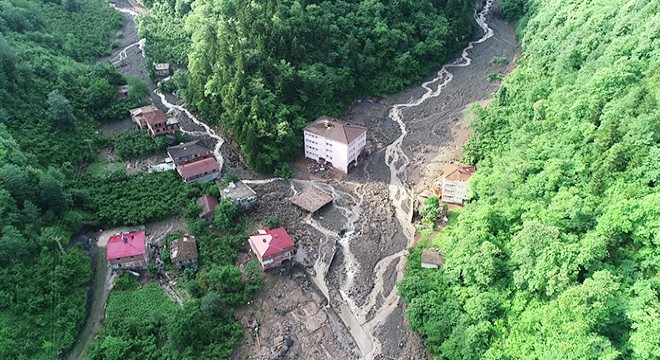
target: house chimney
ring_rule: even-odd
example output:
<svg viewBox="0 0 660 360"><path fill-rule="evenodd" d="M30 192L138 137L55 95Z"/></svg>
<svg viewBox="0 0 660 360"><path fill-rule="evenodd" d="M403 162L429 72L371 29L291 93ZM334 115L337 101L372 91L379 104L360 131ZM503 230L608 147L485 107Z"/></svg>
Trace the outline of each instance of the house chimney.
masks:
<svg viewBox="0 0 660 360"><path fill-rule="evenodd" d="M124 236L122 236L122 240L124 243L128 243L128 238Z"/></svg>

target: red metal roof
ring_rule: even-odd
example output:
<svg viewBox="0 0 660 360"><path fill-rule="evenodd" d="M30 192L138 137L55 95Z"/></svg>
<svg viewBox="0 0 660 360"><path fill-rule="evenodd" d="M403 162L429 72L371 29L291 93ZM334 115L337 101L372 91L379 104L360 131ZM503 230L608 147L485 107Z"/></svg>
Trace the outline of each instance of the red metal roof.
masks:
<svg viewBox="0 0 660 360"><path fill-rule="evenodd" d="M202 206L202 211L199 216L203 216L209 213L210 213L214 212L219 202L217 198L207 195L197 199L196 204L200 206Z"/></svg>
<svg viewBox="0 0 660 360"><path fill-rule="evenodd" d="M177 165L177 169L181 176L188 179L196 175L202 175L205 171L208 175L219 171L219 167L218 163L214 157L210 157L195 162L184 164Z"/></svg>
<svg viewBox="0 0 660 360"><path fill-rule="evenodd" d="M294 243L284 228L271 229L267 228L259 229L258 234L250 237L250 242L252 242L260 254L262 258L264 258L276 253L280 252L286 248L294 247Z"/></svg>
<svg viewBox="0 0 660 360"><path fill-rule="evenodd" d="M107 245L107 260L131 256L143 255L145 252L145 245L146 239L145 232L136 232L132 233L116 235L109 238Z"/></svg>

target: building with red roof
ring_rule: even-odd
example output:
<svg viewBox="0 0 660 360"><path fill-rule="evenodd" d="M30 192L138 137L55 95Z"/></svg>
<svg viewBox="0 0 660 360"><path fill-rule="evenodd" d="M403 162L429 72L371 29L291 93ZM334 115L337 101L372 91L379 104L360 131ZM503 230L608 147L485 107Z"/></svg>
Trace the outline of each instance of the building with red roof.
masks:
<svg viewBox="0 0 660 360"><path fill-rule="evenodd" d="M448 203L461 204L470 197L469 192L468 181L477 170L475 166L452 163L450 164L445 164L443 171L443 176L442 195L441 200Z"/></svg>
<svg viewBox="0 0 660 360"><path fill-rule="evenodd" d="M282 262L292 259L295 254L294 243L284 228L270 229L266 227L262 229L259 229L256 235L250 236L249 241L251 249L256 255L264 270L281 266Z"/></svg>
<svg viewBox="0 0 660 360"><path fill-rule="evenodd" d="M213 156L209 158L205 158L191 163L180 164L176 166L176 169L186 183L198 181L208 181L216 179L219 175L219 165L217 161Z"/></svg>
<svg viewBox="0 0 660 360"><path fill-rule="evenodd" d="M206 219L209 222L213 222L215 215L215 209L219 203L218 199L212 196L206 195L201 197L196 200L196 204L202 207L199 217Z"/></svg>
<svg viewBox="0 0 660 360"><path fill-rule="evenodd" d="M154 136L173 133L179 130L179 122L174 118L167 118L163 112L154 106L152 105L130 110L130 113L133 120L140 129L147 129L150 135Z"/></svg>
<svg viewBox="0 0 660 360"><path fill-rule="evenodd" d="M128 233L111 236L108 241L106 251L106 257L113 269L128 269L145 268L148 264L148 258L146 248L146 237L145 232L140 232Z"/></svg>

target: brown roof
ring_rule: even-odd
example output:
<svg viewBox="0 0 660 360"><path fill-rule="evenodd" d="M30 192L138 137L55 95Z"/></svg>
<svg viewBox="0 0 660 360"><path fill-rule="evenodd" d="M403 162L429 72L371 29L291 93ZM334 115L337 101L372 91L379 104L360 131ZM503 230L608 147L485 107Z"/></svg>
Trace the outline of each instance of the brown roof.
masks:
<svg viewBox="0 0 660 360"><path fill-rule="evenodd" d="M445 261L443 252L438 250L430 249L426 248L422 250L421 261L424 264L429 264L436 265L439 267L443 266Z"/></svg>
<svg viewBox="0 0 660 360"><path fill-rule="evenodd" d="M202 210L200 214L198 215L201 217L214 212L219 202L217 198L208 195L200 197L196 200L196 204L200 206L202 206Z"/></svg>
<svg viewBox="0 0 660 360"><path fill-rule="evenodd" d="M187 179L193 177L191 176L200 175L204 173L211 174L219 171L219 167L218 163L214 157L210 157L195 162L184 164L177 165L177 170L183 177Z"/></svg>
<svg viewBox="0 0 660 360"><path fill-rule="evenodd" d="M349 144L368 130L365 127L348 123L326 116L323 116L318 119L307 126L304 130L311 133L346 144Z"/></svg>
<svg viewBox="0 0 660 360"><path fill-rule="evenodd" d="M145 118L145 121L150 125L154 126L155 124L168 122L167 121L167 119L165 115L161 110L154 108L154 110L146 112L142 111Z"/></svg>
<svg viewBox="0 0 660 360"><path fill-rule="evenodd" d="M445 179L452 180L467 181L477 170L475 166L453 163L451 164L445 164L444 166L443 175Z"/></svg>
<svg viewBox="0 0 660 360"><path fill-rule="evenodd" d="M287 199L292 203L310 212L315 212L327 204L333 201L333 197L329 194L323 191L312 186L306 188L297 194Z"/></svg>
<svg viewBox="0 0 660 360"><path fill-rule="evenodd" d="M198 253L196 239L194 236L184 236L181 238L173 241L170 245L170 257L172 262L194 260L198 258Z"/></svg>

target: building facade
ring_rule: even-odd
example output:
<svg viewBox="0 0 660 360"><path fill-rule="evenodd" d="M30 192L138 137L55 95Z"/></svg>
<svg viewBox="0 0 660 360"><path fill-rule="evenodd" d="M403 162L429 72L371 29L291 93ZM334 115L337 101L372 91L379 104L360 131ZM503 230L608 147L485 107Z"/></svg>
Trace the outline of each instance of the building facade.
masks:
<svg viewBox="0 0 660 360"><path fill-rule="evenodd" d="M474 166L459 164L446 164L444 167L443 176L442 195L441 200L446 203L461 204L470 197L468 181L472 175L476 172L476 167Z"/></svg>
<svg viewBox="0 0 660 360"><path fill-rule="evenodd" d="M367 129L364 127L344 122L325 116L323 116L304 128L305 157L324 164L328 164L344 173L348 173L348 170L356 165L359 156L366 145Z"/></svg>

